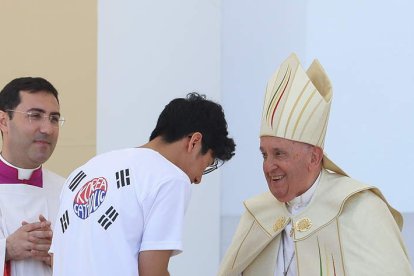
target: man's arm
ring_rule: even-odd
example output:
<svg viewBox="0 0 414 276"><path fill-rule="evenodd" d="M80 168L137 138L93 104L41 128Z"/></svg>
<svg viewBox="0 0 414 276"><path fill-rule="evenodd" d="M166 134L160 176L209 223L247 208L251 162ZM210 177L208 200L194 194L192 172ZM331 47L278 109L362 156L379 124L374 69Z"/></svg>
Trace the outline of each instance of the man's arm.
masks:
<svg viewBox="0 0 414 276"><path fill-rule="evenodd" d="M142 276L169 276L168 267L169 260L172 254L172 250L150 250L148 251L143 251L139 253L138 261L139 275Z"/></svg>

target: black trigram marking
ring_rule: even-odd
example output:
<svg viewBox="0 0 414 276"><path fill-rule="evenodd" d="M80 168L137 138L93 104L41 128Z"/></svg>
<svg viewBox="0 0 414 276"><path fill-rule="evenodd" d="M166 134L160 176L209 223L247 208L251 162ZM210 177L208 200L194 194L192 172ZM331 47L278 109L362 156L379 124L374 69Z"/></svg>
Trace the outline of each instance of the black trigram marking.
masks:
<svg viewBox="0 0 414 276"><path fill-rule="evenodd" d="M116 176L117 186L118 189L127 185L130 185L130 180L129 169L125 169L118 172L116 172Z"/></svg>
<svg viewBox="0 0 414 276"><path fill-rule="evenodd" d="M80 171L73 179L70 183L69 185L69 189L73 192L77 187L82 180L86 177L86 174L82 171Z"/></svg>
<svg viewBox="0 0 414 276"><path fill-rule="evenodd" d="M98 221L99 225L100 224L106 231L110 225L114 222L118 216L118 212L115 210L113 206L112 206L104 213L106 214L102 215Z"/></svg>
<svg viewBox="0 0 414 276"><path fill-rule="evenodd" d="M64 233L68 227L69 225L69 220L68 211L66 210L63 215L60 219L62 229L62 233Z"/></svg>

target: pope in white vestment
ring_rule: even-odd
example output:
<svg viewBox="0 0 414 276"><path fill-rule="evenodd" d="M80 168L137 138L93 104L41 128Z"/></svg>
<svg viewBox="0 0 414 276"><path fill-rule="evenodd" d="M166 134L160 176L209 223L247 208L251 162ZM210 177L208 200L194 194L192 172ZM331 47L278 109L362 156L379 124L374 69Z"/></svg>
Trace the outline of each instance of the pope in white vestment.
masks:
<svg viewBox="0 0 414 276"><path fill-rule="evenodd" d="M249 199L244 202L246 210L242 217L232 242L221 264L219 276L389 276L409 276L414 275L401 234L403 221L400 213L391 207L377 188L362 183L351 178L327 157L323 150L332 96L332 90L330 81L319 62L315 60L307 71L303 70L296 55L292 54L279 68L268 82L265 97L260 135L260 150L263 156L263 169L270 192Z"/></svg>

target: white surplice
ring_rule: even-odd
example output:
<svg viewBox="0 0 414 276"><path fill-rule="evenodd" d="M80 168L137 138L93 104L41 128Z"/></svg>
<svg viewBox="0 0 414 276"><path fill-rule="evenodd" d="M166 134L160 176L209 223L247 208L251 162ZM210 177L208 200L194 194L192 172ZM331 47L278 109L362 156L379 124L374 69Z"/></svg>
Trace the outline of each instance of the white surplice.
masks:
<svg viewBox="0 0 414 276"><path fill-rule="evenodd" d="M43 187L41 188L25 184L0 184L0 274L4 271L6 244L6 238L22 226L22 221L30 222L38 222L40 213L53 223L55 220L59 205L59 198L61 189L65 179L58 175L43 168ZM27 259L19 261L12 261L11 266L12 276L24 276L28 275L45 276L52 275L51 268L42 262L34 260Z"/></svg>

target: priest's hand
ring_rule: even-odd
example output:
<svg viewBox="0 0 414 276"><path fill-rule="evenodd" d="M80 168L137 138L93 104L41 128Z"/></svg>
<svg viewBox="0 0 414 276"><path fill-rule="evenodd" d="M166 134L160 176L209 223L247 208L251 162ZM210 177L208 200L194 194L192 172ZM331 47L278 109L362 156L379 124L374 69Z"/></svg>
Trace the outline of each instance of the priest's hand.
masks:
<svg viewBox="0 0 414 276"><path fill-rule="evenodd" d="M23 221L21 227L17 229L14 233L7 237L6 242L6 260L21 260L29 258L32 258L43 261L47 264L50 263L50 258L48 251L50 247L52 235L51 227L51 223L42 216L39 216L39 222L29 223Z"/></svg>
<svg viewBox="0 0 414 276"><path fill-rule="evenodd" d="M33 233L31 234L36 234L37 238L37 239L33 240L35 241L35 246L32 250L32 258L43 262L48 266L52 266L52 259L50 254L49 253L50 245L52 241L52 236L53 234L50 221L47 220L43 215L39 215L39 222L45 222L45 227L40 228L40 233L39 230L32 231ZM50 237L49 235L44 235L44 233L50 233ZM24 221L22 224L23 225L28 223Z"/></svg>
<svg viewBox="0 0 414 276"><path fill-rule="evenodd" d="M39 215L39 220L40 222L44 222L46 226L41 229L41 231L50 233L50 236L47 235L47 236L43 238L39 238L36 243L35 248L32 249L32 257L40 261L43 261L46 265L51 266L52 264L52 260L51 256L48 252L50 248L53 233L51 228L51 224L43 215Z"/></svg>

